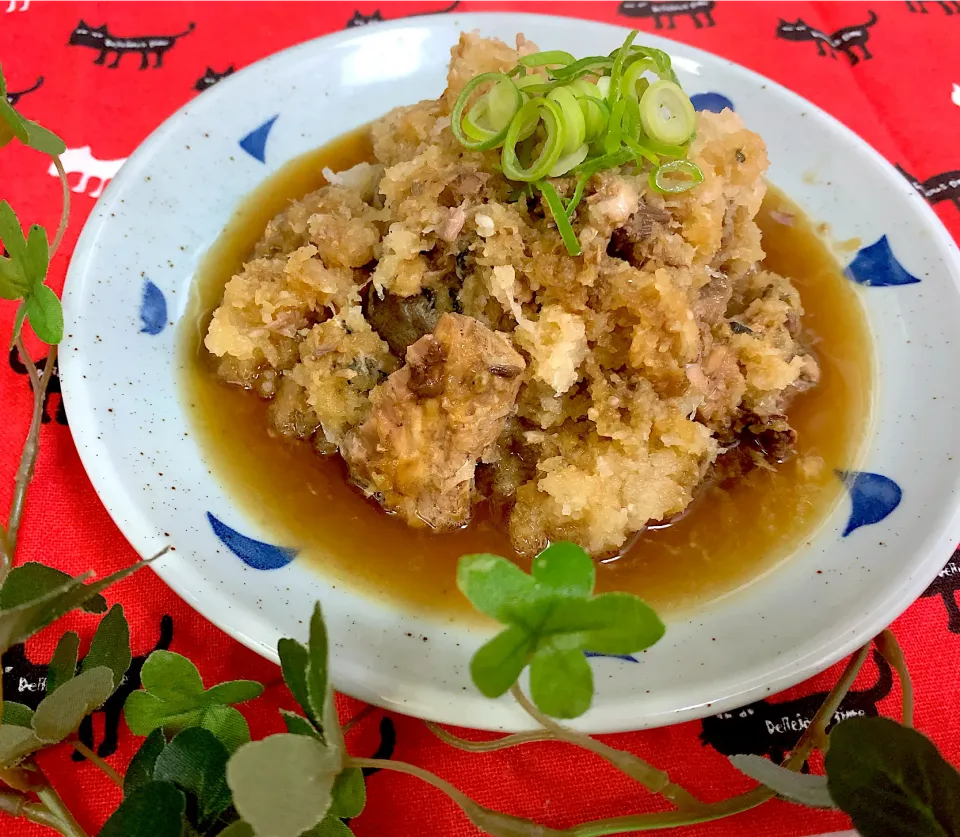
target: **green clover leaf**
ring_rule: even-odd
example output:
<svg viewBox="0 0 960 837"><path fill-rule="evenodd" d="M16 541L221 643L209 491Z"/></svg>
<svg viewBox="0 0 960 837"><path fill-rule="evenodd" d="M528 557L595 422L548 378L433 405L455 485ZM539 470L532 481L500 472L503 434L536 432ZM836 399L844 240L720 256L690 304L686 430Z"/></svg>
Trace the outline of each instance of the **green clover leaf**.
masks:
<svg viewBox="0 0 960 837"><path fill-rule="evenodd" d="M562 542L551 545L534 559L529 576L503 557L487 554L463 556L458 564L457 585L475 608L508 626L478 650L471 661L471 676L478 689L487 697L498 697L511 688L526 666L530 666L531 698L544 713L560 718L576 718L589 708L593 693L593 673L583 653L589 651L606 654L630 654L651 646L663 636L665 627L651 608L631 593L605 593L594 597L595 567L587 552L574 544Z"/></svg>
<svg viewBox="0 0 960 837"><path fill-rule="evenodd" d="M83 584L90 577L90 573L74 578L47 568L36 569L41 565L26 564L11 571L0 590L0 653L25 640L66 613L78 607L99 609L100 592L143 567L148 562L140 562L89 584Z"/></svg>
<svg viewBox="0 0 960 837"><path fill-rule="evenodd" d="M292 694L307 716L307 720L322 740L337 746L339 735L339 724L333 704L333 695L328 676L328 639L320 605L316 604L311 620L308 648L294 639L282 638L278 643L278 654L280 658L283 677ZM289 719L287 723L292 733L306 734L302 727L303 719L295 720Z"/></svg>
<svg viewBox="0 0 960 837"><path fill-rule="evenodd" d="M13 209L7 201L0 201L0 238L8 253L8 257L0 257L0 297L11 300L20 299L32 289L25 270L25 262L27 255L27 241L23 234L19 221ZM0 96L0 101L4 101Z"/></svg>
<svg viewBox="0 0 960 837"><path fill-rule="evenodd" d="M167 745L162 729L156 729L146 738L131 761L124 777L123 794L128 797L153 780L154 770L157 760Z"/></svg>
<svg viewBox="0 0 960 837"><path fill-rule="evenodd" d="M7 100L6 95L7 91L5 79L0 67L0 149L15 137L25 144L28 143L29 138L27 130L22 119Z"/></svg>
<svg viewBox="0 0 960 837"><path fill-rule="evenodd" d="M43 284L48 271L49 261L49 247L46 230L34 223L30 228L23 254L23 268L25 277L30 287L34 289Z"/></svg>
<svg viewBox="0 0 960 837"><path fill-rule="evenodd" d="M24 321L27 317L38 338L50 345L59 343L63 335L63 315L61 302L54 291L44 284L49 269L49 246L46 231L38 225L32 225L26 238L15 213L6 201L0 201L0 237L10 256L0 257L0 298L11 300L24 300L16 312L11 345L19 337Z"/></svg>
<svg viewBox="0 0 960 837"><path fill-rule="evenodd" d="M197 801L198 825L203 829L208 828L230 805L231 797L226 781L226 768L229 752L213 733L201 728L188 728L179 733L159 754L154 764L153 780L173 783Z"/></svg>
<svg viewBox="0 0 960 837"><path fill-rule="evenodd" d="M241 746L251 740L249 726L243 714L230 705L215 704L206 709L201 718L200 727L212 733L224 746L228 753L232 754Z"/></svg>
<svg viewBox="0 0 960 837"><path fill-rule="evenodd" d="M140 787L125 799L100 830L98 837L182 837L186 807L186 796L171 782L150 781Z"/></svg>
<svg viewBox="0 0 960 837"><path fill-rule="evenodd" d="M0 589L0 610L8 610L41 597L73 579L70 575L60 570L34 562L28 562L12 569ZM106 599L101 595L94 595L81 605L83 610L90 613L105 613L107 609Z"/></svg>
<svg viewBox="0 0 960 837"><path fill-rule="evenodd" d="M15 137L20 140L23 144L54 157L64 153L66 147L62 139L33 121L23 118L8 102L6 96L6 82L0 67L0 149L7 144Z"/></svg>
<svg viewBox="0 0 960 837"><path fill-rule="evenodd" d="M231 751L250 735L245 723L241 726L235 716L223 712L222 708L258 697L263 691L263 685L250 681L230 681L205 690L200 674L192 662L179 654L167 651L155 651L148 657L141 671L142 690L131 693L126 702L124 712L128 725L135 735L146 736L160 727L173 734L189 727L204 727L215 734L222 732L221 742Z"/></svg>
<svg viewBox="0 0 960 837"><path fill-rule="evenodd" d="M931 741L919 732L882 717L856 717L840 721L829 735L830 747L825 757L828 793L839 808L850 816L858 833L866 837L887 837L892 834L937 837L960 834L960 772L945 760Z"/></svg>
<svg viewBox="0 0 960 837"><path fill-rule="evenodd" d="M342 752L311 737L288 734L278 734L241 746L229 760L226 770L227 783L232 792L234 805L243 820L251 825L255 834L273 837L297 837L322 822L331 806L333 786L342 766Z"/></svg>
<svg viewBox="0 0 960 837"><path fill-rule="evenodd" d="M60 300L55 293L47 286L42 284L35 287L30 295L25 298L25 313L36 335L40 340L49 345L59 344L63 336L64 324L62 306Z"/></svg>
<svg viewBox="0 0 960 837"><path fill-rule="evenodd" d="M66 150L66 145L60 137L32 120L20 117L25 128L28 137L26 143L29 147L53 157L63 154Z"/></svg>
<svg viewBox="0 0 960 837"><path fill-rule="evenodd" d="M81 668L83 672L99 666L109 668L113 673L114 688L118 688L132 661L129 628L122 606L117 603L102 619L93 638L88 654L84 659Z"/></svg>
<svg viewBox="0 0 960 837"><path fill-rule="evenodd" d="M53 694L59 687L76 676L80 637L76 632L68 631L62 635L57 645L53 656L48 666L46 686L46 696Z"/></svg>
<svg viewBox="0 0 960 837"><path fill-rule="evenodd" d="M3 710L2 723L22 727L31 727L34 712L31 708L19 703L8 701L3 701Z"/></svg>

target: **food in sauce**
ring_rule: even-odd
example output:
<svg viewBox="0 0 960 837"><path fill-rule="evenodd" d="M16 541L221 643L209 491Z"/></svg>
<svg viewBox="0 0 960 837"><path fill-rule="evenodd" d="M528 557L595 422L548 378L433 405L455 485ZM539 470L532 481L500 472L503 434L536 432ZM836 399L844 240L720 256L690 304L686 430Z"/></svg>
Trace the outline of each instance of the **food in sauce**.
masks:
<svg viewBox="0 0 960 837"><path fill-rule="evenodd" d="M447 89L441 98L394 110L370 127L374 159L328 177L329 184L295 202L271 221L242 270L227 283L204 340L222 380L254 390L271 404L267 413L273 431L311 442L322 456L342 455L358 488L413 526L445 531L465 526L483 501L503 523L518 554L531 555L553 539L573 540L599 558L617 554L646 526L678 516L711 484L740 479L753 468L775 468L793 455L797 439L786 414L792 397L817 383L820 371L804 333L800 296L790 280L765 268L757 215L764 197L767 160L763 141L730 112L700 114L687 158L702 171L703 182L686 192L662 193L629 163L590 176L571 223L582 254L572 256L541 196L518 190L499 170L496 151L466 151L450 130L450 111L464 84L481 72L508 69L536 48L519 38L517 48L465 34L453 51ZM563 200L574 195L575 175L550 180ZM820 463L812 459L803 469L815 476Z"/></svg>

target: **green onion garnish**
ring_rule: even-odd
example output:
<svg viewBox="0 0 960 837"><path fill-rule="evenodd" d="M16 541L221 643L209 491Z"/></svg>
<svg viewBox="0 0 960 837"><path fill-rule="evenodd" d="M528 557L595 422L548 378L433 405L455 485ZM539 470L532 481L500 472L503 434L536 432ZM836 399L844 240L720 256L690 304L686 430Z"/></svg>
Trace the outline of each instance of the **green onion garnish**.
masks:
<svg viewBox="0 0 960 837"><path fill-rule="evenodd" d="M495 148L504 141L510 122L499 131L488 130L477 124L477 118L471 119L467 126L469 131L478 133L482 136L469 136L464 129L464 111L472 93L481 85L490 82L505 82L515 89L512 79L502 73L484 73L475 77L464 87L455 104L451 114L451 128L458 141L469 150L480 151ZM484 107L474 116L479 117L488 108ZM517 91L517 107L520 107L519 99L521 94ZM471 110L480 106L480 101Z"/></svg>
<svg viewBox="0 0 960 837"><path fill-rule="evenodd" d="M704 176L700 168L688 160L675 160L663 164L650 173L649 180L651 187L660 193L678 193L686 191L704 181Z"/></svg>
<svg viewBox="0 0 960 837"><path fill-rule="evenodd" d="M640 121L646 134L655 140L668 145L678 145L689 141L696 129L696 116L694 108L690 100L678 85L666 80L660 80L655 82L644 92L639 104Z"/></svg>
<svg viewBox="0 0 960 837"><path fill-rule="evenodd" d="M575 256L580 255L582 251L578 240L570 223L568 215L553 185L545 180L536 184L553 216L557 225L558 231L569 254Z"/></svg>
<svg viewBox="0 0 960 837"><path fill-rule="evenodd" d="M545 98L532 98L521 106L508 127L503 141L502 156L502 168L504 176L512 180L524 182L534 182L545 177L561 155L564 143L563 115L560 108L555 102ZM536 116L542 122L545 136L540 153L528 167L523 168L518 158L516 146L521 132L528 119Z"/></svg>
<svg viewBox="0 0 960 837"><path fill-rule="evenodd" d="M688 97L679 86L669 55L660 50L633 44L638 33L635 29L610 56L591 56L577 60L570 53L556 49L523 56L515 67L504 73L482 73L470 81L459 94L451 115L451 128L461 145L475 152L501 148L499 169L507 179L535 186L552 214L567 250L573 256L582 252L570 222L592 174L632 163L642 170L650 165L650 187L665 194L688 190L704 180L702 171L686 157L696 130L696 113ZM577 176L574 192L566 207L546 177Z"/></svg>
<svg viewBox="0 0 960 837"><path fill-rule="evenodd" d="M538 67L550 65L561 65L561 66L573 64L576 60L574 56L567 52L559 50L553 50L551 51L543 51L525 56L520 58L518 63L525 67Z"/></svg>

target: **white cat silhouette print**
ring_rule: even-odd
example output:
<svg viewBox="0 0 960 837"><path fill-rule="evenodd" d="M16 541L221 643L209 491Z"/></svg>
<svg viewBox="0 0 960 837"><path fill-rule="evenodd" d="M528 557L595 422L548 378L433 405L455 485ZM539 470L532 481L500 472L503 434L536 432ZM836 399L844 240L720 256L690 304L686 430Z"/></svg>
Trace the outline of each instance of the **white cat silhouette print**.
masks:
<svg viewBox="0 0 960 837"><path fill-rule="evenodd" d="M76 193L86 192L88 183L92 178L98 181L96 189L88 194L95 199L100 196L106 184L117 172L127 158L122 158L111 160L100 160L92 155L90 145L78 148L68 148L60 157L63 166L67 175L80 174L80 180L71 190ZM55 165L51 164L47 173L54 177L58 175Z"/></svg>

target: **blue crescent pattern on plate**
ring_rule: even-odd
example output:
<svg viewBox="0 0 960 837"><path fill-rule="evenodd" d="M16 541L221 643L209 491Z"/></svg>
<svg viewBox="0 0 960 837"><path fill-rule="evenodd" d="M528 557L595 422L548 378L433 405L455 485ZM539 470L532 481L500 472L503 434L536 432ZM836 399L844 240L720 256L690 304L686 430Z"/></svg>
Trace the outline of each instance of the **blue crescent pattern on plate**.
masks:
<svg viewBox="0 0 960 837"><path fill-rule="evenodd" d="M140 318L142 326L139 332L154 336L161 334L167 323L167 306L165 296L158 286L147 278L144 283L140 311Z"/></svg>
<svg viewBox="0 0 960 837"><path fill-rule="evenodd" d="M690 96L690 100L696 111L707 111L718 113L725 109L735 110L733 103L730 99L722 94L715 92L704 92L706 93L695 94Z"/></svg>
<svg viewBox="0 0 960 837"><path fill-rule="evenodd" d="M893 480L888 477L875 473L852 471L838 471L837 476L845 483L851 498L852 507L850 518L841 536L846 537L862 526L878 523L887 518L900 504L903 494L901 487Z"/></svg>
<svg viewBox="0 0 960 837"><path fill-rule="evenodd" d="M270 570L282 568L291 562L298 553L296 549L269 544L241 534L225 524L208 511L207 517L215 534L224 545L250 567L261 570Z"/></svg>
<svg viewBox="0 0 960 837"><path fill-rule="evenodd" d="M276 114L238 141L241 148L261 163L265 163L266 144L271 130L280 114Z"/></svg>
<svg viewBox="0 0 960 837"><path fill-rule="evenodd" d="M921 280L910 273L902 266L893 253L885 234L873 244L860 249L854 259L845 271L845 275L853 281L861 285L871 287L881 287L907 285L919 283Z"/></svg>

